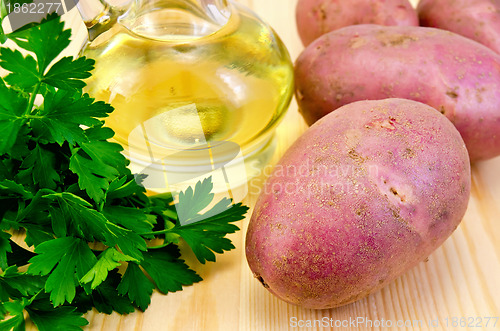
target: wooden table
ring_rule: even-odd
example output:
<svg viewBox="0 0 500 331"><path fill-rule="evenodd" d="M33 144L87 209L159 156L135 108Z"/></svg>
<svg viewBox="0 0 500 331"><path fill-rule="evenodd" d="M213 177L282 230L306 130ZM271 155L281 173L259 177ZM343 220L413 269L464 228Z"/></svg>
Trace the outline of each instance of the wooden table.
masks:
<svg viewBox="0 0 500 331"><path fill-rule="evenodd" d="M425 261L402 276L385 288L355 303L336 309L318 311L303 309L284 303L270 294L252 275L246 261L244 251L244 237L249 217L240 223L242 230L230 237L237 248L217 257L217 262L201 266L187 250L187 261L205 280L181 291L165 295L154 293L152 303L145 313L137 312L124 316L116 314L106 315L91 312L86 315L91 324L85 329L92 330L149 331L172 330L295 330L329 329L325 328L292 327L296 323L319 320L345 324L358 318L369 319L376 325L385 321L385 325L411 321L423 324L412 329L467 329L460 327L460 318L486 318L500 315L500 157L476 164L472 166L472 195L468 210L461 224L451 237ZM238 0L254 10L276 30L287 46L294 60L303 48L296 31L295 16L296 0ZM273 162L277 161L282 154L306 128L293 100L286 117L278 129L278 148ZM76 12L66 18L69 24L78 29L77 39L85 34ZM254 206L257 196L251 189L244 202L250 206ZM263 184L264 176L254 180L252 187ZM439 323L438 328L428 327L429 320L432 324ZM357 329L382 329L361 326ZM500 320L493 329L500 330ZM453 328L454 321L458 322L458 327Z"/></svg>

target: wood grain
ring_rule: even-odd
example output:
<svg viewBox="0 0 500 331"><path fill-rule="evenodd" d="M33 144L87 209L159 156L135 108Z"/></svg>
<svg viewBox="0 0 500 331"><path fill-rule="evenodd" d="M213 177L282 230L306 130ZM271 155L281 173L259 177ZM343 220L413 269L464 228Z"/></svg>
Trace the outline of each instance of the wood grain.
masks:
<svg viewBox="0 0 500 331"><path fill-rule="evenodd" d="M291 322L295 318L304 322L326 318L338 323L358 318L370 319L375 325L358 325L358 330L397 329L384 327L376 327L377 321L396 325L397 321L413 321L414 326L401 329L430 330L464 330L469 328L452 325L453 318L481 318L500 316L500 175L500 157L472 166L472 195L468 210L462 223L450 238L424 262L412 269L385 288L355 303L336 309L318 311L303 309L287 304L274 297L254 279L247 265L244 253L244 237L248 219L240 223L242 231L230 236L237 249L217 257L217 263L200 265L187 250L183 250L188 262L205 280L180 292L165 295L154 293L151 305L145 313L137 312L124 316L116 314L104 315L91 312L87 314L90 324L86 330L121 330L126 331L179 330L328 330L327 326L294 328ZM295 20L295 0L240 0L239 2L252 8L275 29L287 46L294 60L303 48L296 31ZM290 144L305 130L306 126L297 111L297 104L293 100L286 117L277 130L278 147L273 162L277 161ZM67 23L78 30L75 43L75 51L86 33L75 11L66 16ZM258 191L265 179L264 175L250 182L250 191L244 202L250 206L254 206ZM500 320L493 328L491 320L489 330L500 330ZM355 329L351 325L340 329ZM429 320L440 324L429 325Z"/></svg>

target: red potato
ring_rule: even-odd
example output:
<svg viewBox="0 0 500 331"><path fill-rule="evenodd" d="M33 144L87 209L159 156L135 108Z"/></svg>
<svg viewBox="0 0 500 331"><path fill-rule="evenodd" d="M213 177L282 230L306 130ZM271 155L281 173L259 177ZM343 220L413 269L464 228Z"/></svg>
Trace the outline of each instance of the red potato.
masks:
<svg viewBox="0 0 500 331"><path fill-rule="evenodd" d="M500 0L421 0L418 4L417 10L420 20L420 25L429 27L433 27L451 31L479 42L490 48L500 54Z"/></svg>
<svg viewBox="0 0 500 331"><path fill-rule="evenodd" d="M418 20L417 13L408 0L299 0L296 7L296 18L298 33L304 45L308 45L317 38L326 33L346 26L358 24L371 24L405 26L418 26Z"/></svg>
<svg viewBox="0 0 500 331"><path fill-rule="evenodd" d="M355 301L384 286L427 257L452 233L461 220L467 208L471 184L469 158L464 143L455 127L441 114L425 104L403 99L387 99L374 101L360 101L342 107L321 119L307 130L291 147L276 166L259 197L250 221L246 238L246 254L249 265L255 276L268 290L283 300L303 307L320 309L336 307Z"/></svg>
<svg viewBox="0 0 500 331"><path fill-rule="evenodd" d="M300 111L309 125L340 106L356 101L371 99L381 99L393 97L410 99L428 104L446 115L453 123L461 134L468 148L471 160L475 161L491 158L500 154L500 56L483 45L469 39L447 31L432 28L418 27L386 27L374 25L356 25L334 31L320 37L303 51L295 62L295 92Z"/></svg>

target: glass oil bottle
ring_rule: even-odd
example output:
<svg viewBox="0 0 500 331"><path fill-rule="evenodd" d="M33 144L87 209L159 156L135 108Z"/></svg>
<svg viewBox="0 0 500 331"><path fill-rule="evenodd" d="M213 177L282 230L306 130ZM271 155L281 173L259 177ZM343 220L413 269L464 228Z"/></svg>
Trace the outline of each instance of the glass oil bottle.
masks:
<svg viewBox="0 0 500 331"><path fill-rule="evenodd" d="M216 190L224 191L226 186L237 187L256 175L269 160L274 150L273 132L287 109L292 95L293 81L293 67L287 50L275 32L252 12L236 2L223 0L134 0L128 6L114 7L103 1L96 1L94 7L87 2L86 7L80 0L79 9L89 29L90 39L82 54L96 60L94 74L87 82L86 92L97 99L110 103L116 109L105 121L115 132L115 140L123 146L133 172L147 174L144 184L151 191L180 190L219 170L223 180L214 180Z"/></svg>

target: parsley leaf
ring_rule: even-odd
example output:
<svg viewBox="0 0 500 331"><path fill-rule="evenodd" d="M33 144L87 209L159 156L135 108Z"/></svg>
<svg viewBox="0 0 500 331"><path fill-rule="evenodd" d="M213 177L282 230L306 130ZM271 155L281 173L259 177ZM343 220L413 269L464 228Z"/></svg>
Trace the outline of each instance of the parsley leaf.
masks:
<svg viewBox="0 0 500 331"><path fill-rule="evenodd" d="M12 236L10 234L3 231L0 231L0 269L4 270L8 268L7 259L7 254L8 252L12 252L12 249L10 245L10 240L8 239Z"/></svg>
<svg viewBox="0 0 500 331"><path fill-rule="evenodd" d="M12 50L8 48L2 48L0 51L0 66L6 70L11 71L4 79L9 85L18 87L22 89L29 89L34 87L40 80L40 76L38 72L36 60L30 55L24 56L17 50Z"/></svg>
<svg viewBox="0 0 500 331"><path fill-rule="evenodd" d="M243 219L248 208L240 203L233 205L227 205L224 211L219 214L204 219L196 223L192 223L187 225L181 226L176 225L171 231L181 236L191 248L200 262L205 264L205 261L215 261L215 254L212 252L221 253L235 248L229 239L224 237L226 234L235 232L240 229L235 225L230 223Z"/></svg>
<svg viewBox="0 0 500 331"><path fill-rule="evenodd" d="M23 96L19 91L10 88L6 86L4 81L0 76L0 97L2 101L0 104L0 120L12 120L18 118L25 111L28 104L27 100ZM0 60L2 59L1 54L0 56Z"/></svg>
<svg viewBox="0 0 500 331"><path fill-rule="evenodd" d="M24 272L18 272L17 266L9 266L4 272L0 274L0 301L8 301L9 298L16 299L22 298L24 296L30 296L35 294L41 290L45 281L43 277L31 275Z"/></svg>
<svg viewBox="0 0 500 331"><path fill-rule="evenodd" d="M121 276L117 271L117 269L113 269L108 274L105 280L95 289L88 295L80 293L76 299L79 311L85 311L94 307L100 312L110 314L114 311L120 314L127 314L133 312L135 309L133 304L129 298L120 294L119 293L117 288L121 280Z"/></svg>
<svg viewBox="0 0 500 331"><path fill-rule="evenodd" d="M30 224L25 226L26 233L26 237L25 241L28 246L37 246L42 243L50 240L54 239L54 234L48 226L44 225L34 224Z"/></svg>
<svg viewBox="0 0 500 331"><path fill-rule="evenodd" d="M215 261L215 254L212 252L221 253L233 249L234 247L229 239L224 238L226 234L235 232L240 229L235 225L230 223L243 219L249 208L240 204L232 204L230 199L224 198L203 214L198 213L205 208L212 202L214 195L209 193L212 189L213 185L209 177L202 182L197 183L193 191L190 187L185 193L181 192L179 196L179 201L176 205L176 208L180 222L169 232L177 234L185 240L191 248L200 262L205 264L205 261Z"/></svg>
<svg viewBox="0 0 500 331"><path fill-rule="evenodd" d="M39 24L23 31L20 38L11 38L19 47L32 52L36 55L38 66L38 71L40 74L44 74L49 64L70 44L71 30L64 30L64 23L60 21L59 17L55 13L50 15Z"/></svg>
<svg viewBox="0 0 500 331"><path fill-rule="evenodd" d="M53 230L60 236L69 234L91 241L97 240L106 241L106 235L111 236L106 226L107 221L103 215L94 209L90 203L76 195L67 192L44 195L44 199L49 199L55 202L50 209L51 213Z"/></svg>
<svg viewBox="0 0 500 331"><path fill-rule="evenodd" d="M13 145L15 144L18 135L24 123L23 122L19 115L24 112L28 104L26 100L21 97L17 91L8 89L4 81L1 77L0 79L0 100L3 100L0 103L0 132L3 132L0 136L0 155L5 154L11 154Z"/></svg>
<svg viewBox="0 0 500 331"><path fill-rule="evenodd" d="M108 201L112 201L114 199L119 199L134 196L138 197L144 195L142 194L146 191L144 187L139 185L134 177L135 176L125 176L118 178L114 179L110 184L107 193L107 197Z"/></svg>
<svg viewBox="0 0 500 331"><path fill-rule="evenodd" d="M144 254L144 261L141 262L141 265L154 281L159 290L164 293L173 292L181 290L184 285L190 285L203 279L198 275L185 264L184 261L178 258L180 254L177 247L168 246L161 249L149 251Z"/></svg>
<svg viewBox="0 0 500 331"><path fill-rule="evenodd" d="M10 122L5 120L1 119L2 115L0 112L0 131L2 134L0 137L0 153L6 153L10 154L12 148L16 141L19 132L23 124L20 119L15 119Z"/></svg>
<svg viewBox="0 0 500 331"><path fill-rule="evenodd" d="M121 262L128 261L133 261L137 262L137 260L118 251L114 248L110 247L100 254L99 258L96 264L79 280L83 283L88 283L92 282L91 287L93 290L99 285L107 278L108 272L120 266Z"/></svg>
<svg viewBox="0 0 500 331"><path fill-rule="evenodd" d="M146 214L139 209L135 208L120 206L107 206L102 210L105 217L110 221L118 225L122 226L135 232L140 233L151 231L153 227L156 222L156 215Z"/></svg>
<svg viewBox="0 0 500 331"><path fill-rule="evenodd" d="M110 105L100 102L96 102L86 94L81 95L80 92L76 92L65 90L58 90L55 92L49 90L44 97L44 101L31 120L48 129L50 136L44 137L51 142L56 142L61 146L66 140L71 144L86 142L88 141L84 131L80 126L83 125L90 127L103 124L98 118L104 117L113 110Z"/></svg>
<svg viewBox="0 0 500 331"><path fill-rule="evenodd" d="M31 319L40 331L69 331L76 330L81 331L81 326L87 325L88 321L84 318L83 318L81 313L77 312L75 307L64 306L46 310L41 310L28 306L26 309Z"/></svg>
<svg viewBox="0 0 500 331"><path fill-rule="evenodd" d="M116 167L117 164L125 164L125 157L120 153L123 149L120 145L103 140L98 140L82 143L80 148L76 149L71 157L69 166L71 170L79 176L79 185L82 190L86 190L89 196L98 203L104 199L105 193L109 187L109 182L108 178L116 178L125 171L125 167L119 168Z"/></svg>
<svg viewBox="0 0 500 331"><path fill-rule="evenodd" d="M25 309L26 302L20 301L6 302L2 303L2 309L9 313L10 318L0 322L0 329L2 330L25 331L25 322L23 312L24 307Z"/></svg>
<svg viewBox="0 0 500 331"><path fill-rule="evenodd" d="M6 179L1 181L0 182L0 193L4 194L4 196L19 196L25 199L29 199L33 198L33 197L32 193L28 191L20 184L16 182L11 180Z"/></svg>
<svg viewBox="0 0 500 331"><path fill-rule="evenodd" d="M75 60L71 57L64 57L53 65L44 77L43 81L51 86L67 90L80 89L86 85L84 81L80 80L91 76L90 72L94 67L95 60L87 59L82 57Z"/></svg>
<svg viewBox="0 0 500 331"><path fill-rule="evenodd" d="M76 293L76 287L78 283L78 279L87 273L89 268L96 259L88 245L78 238L70 237L65 237L43 242L34 251L39 254L29 260L31 264L28 269L29 273L35 275L45 275L50 274L45 284L45 290L51 293L50 298L55 306L62 304L66 301L71 303Z"/></svg>
<svg viewBox="0 0 500 331"><path fill-rule="evenodd" d="M42 187L45 187L51 189L55 189L60 178L59 174L57 173L55 164L56 160L56 156L53 152L46 149L37 143L35 149L31 150L29 155L22 161L21 168L32 174L33 183L38 184Z"/></svg>
<svg viewBox="0 0 500 331"><path fill-rule="evenodd" d="M123 295L127 295L132 302L135 303L143 312L148 307L151 301L150 297L155 287L142 271L137 263L129 263L127 268L118 287L118 292Z"/></svg>
<svg viewBox="0 0 500 331"><path fill-rule="evenodd" d="M191 223L192 219L199 215L198 213L208 206L212 201L214 196L211 192L213 188L213 185L210 178L205 178L202 183L201 181L197 183L194 190L190 186L186 191L179 194L179 201L176 205L177 214L181 225Z"/></svg>

